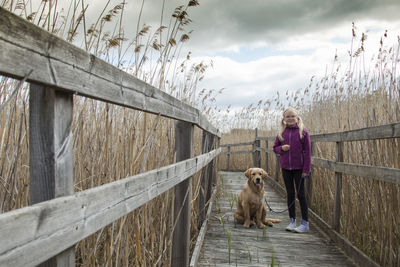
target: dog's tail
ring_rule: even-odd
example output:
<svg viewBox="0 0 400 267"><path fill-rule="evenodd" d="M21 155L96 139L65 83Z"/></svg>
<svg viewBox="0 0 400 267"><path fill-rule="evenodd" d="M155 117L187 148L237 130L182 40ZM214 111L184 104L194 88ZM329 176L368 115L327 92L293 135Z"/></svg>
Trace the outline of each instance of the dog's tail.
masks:
<svg viewBox="0 0 400 267"><path fill-rule="evenodd" d="M268 222L275 223L279 223L283 220L279 219L265 218L265 222L268 223Z"/></svg>

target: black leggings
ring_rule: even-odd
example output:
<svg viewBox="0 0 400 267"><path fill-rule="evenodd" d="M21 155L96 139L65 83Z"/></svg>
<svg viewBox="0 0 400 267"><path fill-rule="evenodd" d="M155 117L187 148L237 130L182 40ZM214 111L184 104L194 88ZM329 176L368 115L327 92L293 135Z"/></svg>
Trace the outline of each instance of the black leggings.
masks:
<svg viewBox="0 0 400 267"><path fill-rule="evenodd" d="M308 208L307 201L305 196L304 183L305 182L302 178L302 170L290 170L282 169L282 173L287 193L287 204L289 208L289 214L290 218L296 218L295 205L293 202L295 201L295 190L297 190L297 196L300 203L302 219L308 221Z"/></svg>

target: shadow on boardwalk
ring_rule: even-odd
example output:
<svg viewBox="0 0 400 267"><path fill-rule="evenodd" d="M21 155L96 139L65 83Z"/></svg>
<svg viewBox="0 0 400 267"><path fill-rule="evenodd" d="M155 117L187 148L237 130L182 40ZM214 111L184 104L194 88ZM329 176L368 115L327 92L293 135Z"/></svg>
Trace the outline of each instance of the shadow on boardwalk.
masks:
<svg viewBox="0 0 400 267"><path fill-rule="evenodd" d="M208 228L201 251L199 266L356 266L347 257L318 231L311 220L310 225L310 233L300 234L284 231L289 222L288 212L278 213L267 212L267 217L283 219L282 222L264 230L253 227L248 229L234 223L233 214L236 209L238 195L246 181L244 173L234 172L219 172L222 189L214 204ZM278 211L286 209L286 200L273 190L266 182L265 189L269 203L273 209Z"/></svg>

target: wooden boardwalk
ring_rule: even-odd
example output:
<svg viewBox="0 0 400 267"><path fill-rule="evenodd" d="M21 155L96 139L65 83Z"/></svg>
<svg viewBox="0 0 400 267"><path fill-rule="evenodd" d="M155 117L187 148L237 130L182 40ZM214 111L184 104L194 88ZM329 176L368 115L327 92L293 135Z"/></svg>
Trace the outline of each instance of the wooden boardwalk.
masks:
<svg viewBox="0 0 400 267"><path fill-rule="evenodd" d="M247 229L240 225L235 225L233 217L236 207L236 199L246 181L245 176L240 172L219 172L222 190L215 200L201 252L198 266L357 266L318 231L311 220L310 225L310 233L300 234L284 231L289 222L288 212L276 213L268 212L266 217L283 219L282 222L264 230L252 227ZM286 200L273 190L266 182L265 189L269 203L274 210L286 210Z"/></svg>

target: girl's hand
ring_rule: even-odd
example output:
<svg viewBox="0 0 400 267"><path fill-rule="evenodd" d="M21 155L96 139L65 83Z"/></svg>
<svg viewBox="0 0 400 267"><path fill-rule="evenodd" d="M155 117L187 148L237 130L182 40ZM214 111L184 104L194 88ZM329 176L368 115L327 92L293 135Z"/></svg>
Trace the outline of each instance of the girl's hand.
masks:
<svg viewBox="0 0 400 267"><path fill-rule="evenodd" d="M282 148L282 150L286 152L287 151L289 151L290 147L290 145L283 145Z"/></svg>
<svg viewBox="0 0 400 267"><path fill-rule="evenodd" d="M304 172L303 171L302 176L304 178L306 178L310 175L308 173Z"/></svg>

